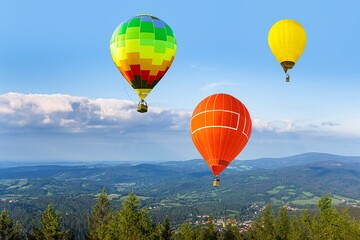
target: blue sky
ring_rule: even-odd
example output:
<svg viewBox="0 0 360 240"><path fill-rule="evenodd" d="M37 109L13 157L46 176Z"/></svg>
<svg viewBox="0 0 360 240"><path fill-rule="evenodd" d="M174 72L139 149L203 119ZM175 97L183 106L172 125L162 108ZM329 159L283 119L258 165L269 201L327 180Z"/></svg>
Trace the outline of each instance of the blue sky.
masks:
<svg viewBox="0 0 360 240"><path fill-rule="evenodd" d="M356 0L338 3L325 1L187 1L93 1L13 1L0 2L0 160L119 160L142 161L186 160L200 157L191 140L189 132L189 122L192 111L202 99L214 93L224 92L239 98L247 107L253 120L253 131L250 142L237 159L252 159L262 157L278 157L312 151L348 155L360 155L360 82L360 65L358 61L360 36L358 25L360 21L359 6ZM109 42L113 31L122 21L141 13L149 13L162 19L171 26L176 36L178 47L176 57L169 71L146 99L150 109L147 114L140 114L135 111L137 96L118 71L112 61L109 50ZM274 22L286 18L295 19L303 25L307 33L307 47L291 73L291 83L285 83L283 70L270 52L267 42L267 33Z"/></svg>

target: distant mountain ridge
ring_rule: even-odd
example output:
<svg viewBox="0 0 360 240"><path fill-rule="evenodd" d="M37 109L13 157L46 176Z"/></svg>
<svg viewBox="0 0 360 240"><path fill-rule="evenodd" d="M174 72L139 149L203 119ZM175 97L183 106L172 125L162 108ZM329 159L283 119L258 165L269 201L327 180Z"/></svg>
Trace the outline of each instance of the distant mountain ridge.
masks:
<svg viewBox="0 0 360 240"><path fill-rule="evenodd" d="M191 159L193 160L156 162L128 161L97 161L93 162L79 161L48 161L50 162L42 161L0 161L0 168L26 167L35 166L94 166L98 167L105 166L103 167L114 166L147 166L156 165L170 167L177 167L181 166L188 169L193 169L190 171L196 171L196 167L201 171L206 164L203 159ZM335 161L347 163L360 163L360 156L346 156L314 152L299 154L285 157L273 158L261 158L249 160L234 160L229 166L229 168L239 166L246 166L258 169L272 169L284 167L302 165L310 163L326 161Z"/></svg>
<svg viewBox="0 0 360 240"><path fill-rule="evenodd" d="M87 204L94 200L99 192L105 187L115 201L119 201L131 191L142 197L144 204L160 207L162 212L159 216L172 212L175 208L182 217L178 218L185 220L192 211L202 211L201 209L216 209L218 215L229 209L240 213L239 208L244 209L255 203L262 205L269 203L276 205L289 204L300 207L316 204L320 197L330 192L336 199L337 204L360 206L360 157L352 157L318 153L307 153L283 158L266 158L254 160L234 160L220 176L221 185L218 189L212 186L213 176L204 160L200 159L151 163L139 163L129 164L128 162L88 163L77 165L41 165L0 168L0 199L12 199L22 204L29 204L29 209L46 199L50 199L62 202L66 199L73 202L82 199ZM151 212L156 216L158 210Z"/></svg>
<svg viewBox="0 0 360 240"><path fill-rule="evenodd" d="M360 163L360 156L347 156L337 155L325 153L310 152L286 157L276 158L263 158L251 160L242 160L246 165L250 165L256 168L261 168L270 169L282 167L295 166L302 165L310 163L328 161L334 161L348 163Z"/></svg>
<svg viewBox="0 0 360 240"><path fill-rule="evenodd" d="M204 160L199 159L184 161L171 161L167 162L130 164L126 162L92 163L86 163L78 165L41 165L0 168L0 180L13 179L27 179L27 181L39 179L45 184L47 179L51 179L55 187L72 182L81 182L83 186L89 186L89 189L82 187L75 191L83 192L99 191L104 185L113 186L121 183L134 183L138 186L156 185L160 188L167 189L170 183L175 191L197 191L196 187L210 189L212 185L208 186L204 184L210 182L213 176ZM253 176L263 176L263 179L272 179L264 182L268 184L272 181L281 181L286 182L290 185L301 185L305 188L310 187L313 180L320 182L329 186L337 187L347 182L346 188L352 189L347 191L351 197L360 197L360 156L344 156L320 153L306 153L288 157L278 158L265 158L253 160L234 160L220 176L225 181L231 180L231 188L235 189L245 181L250 181ZM35 185L28 183L18 186L24 193L30 191ZM6 192L15 193L16 188L8 188L4 185ZM325 191L333 188L315 186Z"/></svg>

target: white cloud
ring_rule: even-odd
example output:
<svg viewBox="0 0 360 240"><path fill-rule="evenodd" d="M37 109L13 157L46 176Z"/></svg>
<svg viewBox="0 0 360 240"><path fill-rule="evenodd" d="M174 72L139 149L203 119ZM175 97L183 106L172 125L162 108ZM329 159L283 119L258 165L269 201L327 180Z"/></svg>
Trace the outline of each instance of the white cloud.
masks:
<svg viewBox="0 0 360 240"><path fill-rule="evenodd" d="M324 126L331 126L329 127L339 126L340 124L335 122L329 121L324 121L326 122L322 122L321 125Z"/></svg>
<svg viewBox="0 0 360 240"><path fill-rule="evenodd" d="M127 132L136 131L140 131L147 127L149 131L166 130L179 130L188 128L188 122L190 118L190 113L181 111L175 111L152 107L149 108L149 112L145 114L141 114L136 111L136 103L126 100L104 99L91 99L84 97L80 97L58 94L31 94L7 93L0 96L0 122L3 130L9 129L13 130L17 128L39 131L39 130L73 132L85 132L94 129L121 129Z"/></svg>
<svg viewBox="0 0 360 240"><path fill-rule="evenodd" d="M305 128L294 121L285 119L284 120L280 120L270 121L259 119L253 119L253 122L252 120L254 130L258 131L259 132L265 132L284 133L297 132L301 131L301 132L305 130Z"/></svg>
<svg viewBox="0 0 360 240"><path fill-rule="evenodd" d="M295 134L300 135L306 137L323 136L327 136L331 137L334 136L341 137L360 138L360 129L356 123L360 123L360 120L354 119L349 120L340 122L341 121L325 120L315 120L311 119L301 120L288 120L290 119L267 121L269 120L257 119L252 119L253 127L253 131L257 131L259 133L264 133L285 134Z"/></svg>
<svg viewBox="0 0 360 240"><path fill-rule="evenodd" d="M107 99L96 99L58 94L31 94L7 93L0 96L0 150L3 159L26 159L30 158L49 159L121 159L125 160L134 159L142 160L149 159L187 159L199 156L191 140L189 132L189 123L191 116L191 112L149 106L149 113L141 114L136 111L137 103L125 100ZM360 122L355 119L347 119L343 121L336 119L304 119L290 119L270 120L253 118L253 133L242 157L250 156L255 157L271 156L275 153L282 155L290 155L294 153L310 151L324 151L330 152L338 146L340 141L345 141L344 147L340 150L345 151L348 146L354 146L355 152L360 139Z"/></svg>
<svg viewBox="0 0 360 240"><path fill-rule="evenodd" d="M115 129L124 133L139 132L146 130L151 132L168 131L188 131L191 112L172 110L155 107L149 107L149 113L141 114L136 111L136 103L132 101L111 99L93 99L82 97L59 94L32 94L8 93L0 95L0 128L4 131L9 130L14 131L14 129L33 131L43 130L48 131L71 132L83 132ZM272 133L276 134L289 133L303 134L313 136L317 134L330 136L334 134L360 136L360 129L354 128L354 121L341 123L331 120L295 120L285 119L272 121L254 118L253 121L253 131L260 133ZM232 84L230 83L213 83L208 86L214 87L220 84Z"/></svg>
<svg viewBox="0 0 360 240"><path fill-rule="evenodd" d="M1 95L0 100L1 107L0 108L0 113L8 113L15 112L20 110L24 110L24 107L31 109L32 112L37 113L43 114L57 112L64 112L71 111L71 102L69 102L70 97L74 101L79 101L80 97L72 97L65 95L56 94L52 95L36 94L31 94L27 95L16 93L10 93Z"/></svg>

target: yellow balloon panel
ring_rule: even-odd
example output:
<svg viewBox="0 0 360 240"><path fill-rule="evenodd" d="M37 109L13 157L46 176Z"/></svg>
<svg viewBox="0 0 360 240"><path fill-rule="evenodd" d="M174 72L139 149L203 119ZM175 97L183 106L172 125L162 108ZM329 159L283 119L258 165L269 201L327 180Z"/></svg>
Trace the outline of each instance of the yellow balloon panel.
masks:
<svg viewBox="0 0 360 240"><path fill-rule="evenodd" d="M147 96L152 90L153 89L138 89L140 88L136 89L135 90L141 100L145 100L145 99Z"/></svg>
<svg viewBox="0 0 360 240"><path fill-rule="evenodd" d="M299 58L304 50L306 45L306 33L303 27L297 22L295 20L285 19L286 20L281 20L275 23L271 28L268 35L268 43L270 48L272 52L275 56L277 60L281 63L285 61L290 61L295 63Z"/></svg>
<svg viewBox="0 0 360 240"><path fill-rule="evenodd" d="M174 57L176 50L176 45L174 49L168 48L166 50L164 56L164 60L167 61L171 61L175 58Z"/></svg>
<svg viewBox="0 0 360 240"><path fill-rule="evenodd" d="M140 49L139 50L140 44L140 40L138 39L130 39L132 40L127 40L126 43L125 47L126 51L126 52L131 53L133 52L138 53Z"/></svg>
<svg viewBox="0 0 360 240"><path fill-rule="evenodd" d="M150 46L144 45L142 46L140 46L140 57L143 58L147 59L151 59L155 56L153 54L154 52L154 46Z"/></svg>

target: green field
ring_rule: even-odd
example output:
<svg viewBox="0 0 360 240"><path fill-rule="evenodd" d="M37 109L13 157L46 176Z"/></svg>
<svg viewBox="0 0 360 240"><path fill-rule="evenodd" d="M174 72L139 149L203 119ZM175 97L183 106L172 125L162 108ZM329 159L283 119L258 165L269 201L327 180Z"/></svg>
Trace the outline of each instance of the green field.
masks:
<svg viewBox="0 0 360 240"><path fill-rule="evenodd" d="M291 201L292 204L297 205L302 205L300 206L309 205L316 205L317 203L320 199L320 197L314 196L316 197L305 199L298 199Z"/></svg>
<svg viewBox="0 0 360 240"><path fill-rule="evenodd" d="M285 189L285 186L278 186L276 187L271 190L267 191L269 194L278 194L280 191Z"/></svg>

